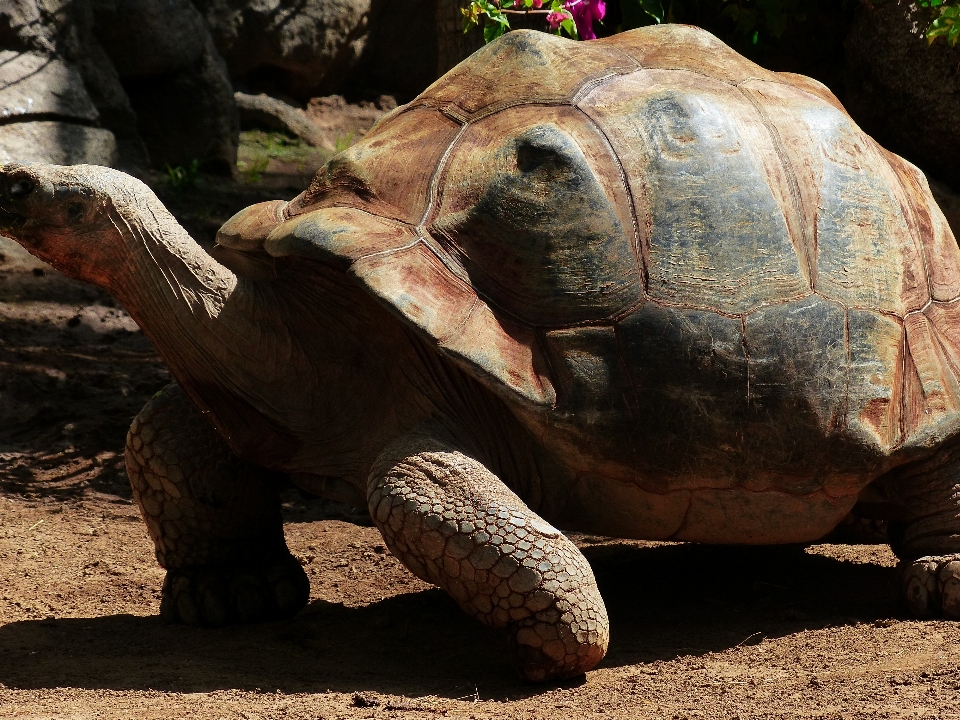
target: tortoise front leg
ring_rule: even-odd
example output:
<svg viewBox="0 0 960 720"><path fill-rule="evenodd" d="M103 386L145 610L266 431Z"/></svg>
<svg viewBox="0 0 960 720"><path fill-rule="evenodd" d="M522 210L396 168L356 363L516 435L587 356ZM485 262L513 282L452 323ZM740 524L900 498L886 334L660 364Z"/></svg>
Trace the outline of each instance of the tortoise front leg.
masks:
<svg viewBox="0 0 960 720"><path fill-rule="evenodd" d="M527 679L538 680L576 676L595 666L605 656L609 635L608 617L590 566L576 547L563 535L529 509L504 483L478 460L437 439L427 428L402 438L382 454L369 478L369 510L392 553L415 575L446 590L468 614L493 627L509 627L520 671Z"/></svg>
<svg viewBox="0 0 960 720"><path fill-rule="evenodd" d="M155 546L158 561L167 571L161 602L161 616L170 621L196 625L222 625L237 622L250 622L294 615L309 599L309 582L300 564L290 554L284 541L276 474L238 459L177 385L170 385L151 399L133 421L127 438L126 465L133 491Z"/></svg>

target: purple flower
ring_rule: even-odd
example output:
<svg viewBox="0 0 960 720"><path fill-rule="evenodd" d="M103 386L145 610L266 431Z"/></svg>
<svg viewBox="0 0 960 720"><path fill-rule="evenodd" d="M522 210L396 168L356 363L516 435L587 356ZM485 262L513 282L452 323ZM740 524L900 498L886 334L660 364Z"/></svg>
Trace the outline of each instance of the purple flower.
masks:
<svg viewBox="0 0 960 720"><path fill-rule="evenodd" d="M559 12L555 11L549 13L546 18L552 29L557 30L565 20L569 19L569 14L565 12Z"/></svg>
<svg viewBox="0 0 960 720"><path fill-rule="evenodd" d="M564 5L572 14L577 30L580 39L584 40L597 39L593 27L594 21L602 20L605 15L605 0L569 0Z"/></svg>

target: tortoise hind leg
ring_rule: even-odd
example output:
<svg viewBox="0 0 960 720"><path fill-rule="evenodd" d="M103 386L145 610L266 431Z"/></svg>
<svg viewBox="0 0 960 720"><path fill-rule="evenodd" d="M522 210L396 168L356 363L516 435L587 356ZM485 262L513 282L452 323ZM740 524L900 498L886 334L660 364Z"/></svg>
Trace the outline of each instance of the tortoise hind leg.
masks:
<svg viewBox="0 0 960 720"><path fill-rule="evenodd" d="M901 597L915 617L942 617L960 620L960 441L953 440L928 459L896 469L879 481L883 491L898 509L901 520L891 524L890 533L891 546L900 561L898 567Z"/></svg>
<svg viewBox="0 0 960 720"><path fill-rule="evenodd" d="M520 673L531 681L575 676L592 668L605 656L610 632L606 611L589 564L572 542L530 510L498 477L473 457L440 440L428 428L406 436L385 451L375 465L369 481L369 510L392 553L415 575L446 590L468 614L493 627L508 627Z"/></svg>
<svg viewBox="0 0 960 720"><path fill-rule="evenodd" d="M168 570L162 593L161 616L170 621L196 625L221 625L238 622L250 622L294 615L309 599L309 581L299 563L290 555L284 540L278 493L278 475L238 459L177 385L170 385L151 399L133 421L127 438L126 465L133 492L156 548L157 561Z"/></svg>

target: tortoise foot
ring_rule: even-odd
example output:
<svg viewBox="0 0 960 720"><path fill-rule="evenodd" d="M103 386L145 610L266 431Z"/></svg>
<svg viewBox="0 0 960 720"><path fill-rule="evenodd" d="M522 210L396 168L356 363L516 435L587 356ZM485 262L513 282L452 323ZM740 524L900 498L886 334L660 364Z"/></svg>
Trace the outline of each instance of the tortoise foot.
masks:
<svg viewBox="0 0 960 720"><path fill-rule="evenodd" d="M522 678L535 683L573 678L583 675L599 663L605 655L606 644L596 643L597 629L604 624L606 618L602 607L594 614L597 620L589 620L584 623L593 626L594 630L589 632L591 642L584 639L585 633L572 632L561 619L561 613L549 611L511 626L510 644L515 668Z"/></svg>
<svg viewBox="0 0 960 720"><path fill-rule="evenodd" d="M927 556L901 563L898 569L900 573L900 594L911 613L917 618L942 617L948 619L960 619L960 553L940 556Z"/></svg>
<svg viewBox="0 0 960 720"><path fill-rule="evenodd" d="M222 626L230 624L260 622L292 617L305 606L309 598L309 579L299 563L289 554L274 561L254 565L208 566L169 570L163 586L160 613L164 621L199 626Z"/></svg>

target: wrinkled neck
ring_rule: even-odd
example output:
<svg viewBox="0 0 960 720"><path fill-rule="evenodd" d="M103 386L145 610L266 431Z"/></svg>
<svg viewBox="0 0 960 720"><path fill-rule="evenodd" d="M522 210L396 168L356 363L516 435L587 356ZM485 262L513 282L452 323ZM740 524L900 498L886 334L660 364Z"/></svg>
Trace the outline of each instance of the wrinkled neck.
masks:
<svg viewBox="0 0 960 720"><path fill-rule="evenodd" d="M135 222L117 211L111 212L111 219L126 242L125 264L114 274L115 280L109 289L125 304L134 316L142 315L144 330L156 323L182 325L184 330L195 330L217 320L226 301L236 292L239 281L236 275L211 257L154 197L142 199L144 207L138 209Z"/></svg>

